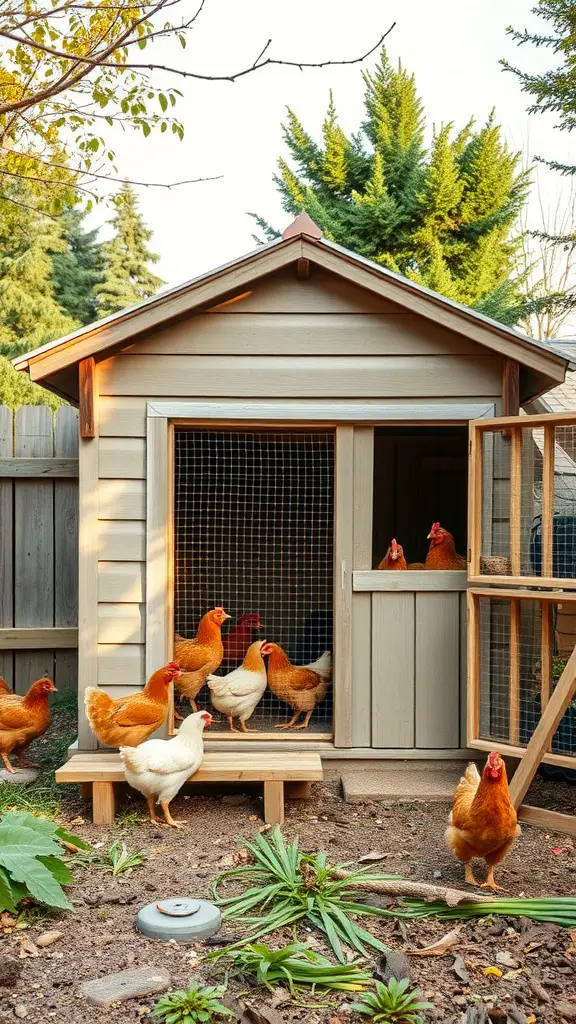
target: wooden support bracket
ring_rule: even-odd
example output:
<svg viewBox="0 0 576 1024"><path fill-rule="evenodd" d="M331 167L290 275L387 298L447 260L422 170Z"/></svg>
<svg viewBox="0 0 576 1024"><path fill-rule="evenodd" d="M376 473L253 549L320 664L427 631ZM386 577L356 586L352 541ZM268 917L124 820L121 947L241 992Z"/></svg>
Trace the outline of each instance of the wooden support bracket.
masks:
<svg viewBox="0 0 576 1024"><path fill-rule="evenodd" d="M79 416L80 438L89 439L97 437L97 396L96 365L93 356L79 362Z"/></svg>
<svg viewBox="0 0 576 1024"><path fill-rule="evenodd" d="M503 416L518 416L520 409L520 366L517 360L505 359L503 364L502 377L502 398Z"/></svg>
<svg viewBox="0 0 576 1024"><path fill-rule="evenodd" d="M301 280L307 280L310 275L310 263L309 259L305 258L299 258L297 261L297 278Z"/></svg>

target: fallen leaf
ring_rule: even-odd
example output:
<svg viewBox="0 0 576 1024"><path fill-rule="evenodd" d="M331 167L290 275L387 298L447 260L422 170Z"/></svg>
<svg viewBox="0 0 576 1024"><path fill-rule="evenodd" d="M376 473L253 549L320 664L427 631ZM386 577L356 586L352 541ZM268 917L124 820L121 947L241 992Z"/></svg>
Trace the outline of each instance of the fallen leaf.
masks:
<svg viewBox="0 0 576 1024"><path fill-rule="evenodd" d="M536 1024L536 1018L534 1015L530 1015L527 1019L527 1024Z"/></svg>
<svg viewBox="0 0 576 1024"><path fill-rule="evenodd" d="M263 1005L258 1008L251 1006L246 1006L241 1018L240 1024L284 1024L284 1020L271 1005Z"/></svg>
<svg viewBox="0 0 576 1024"><path fill-rule="evenodd" d="M229 854L223 856L218 862L217 867L222 868L233 867L236 862L233 854Z"/></svg>
<svg viewBox="0 0 576 1024"><path fill-rule="evenodd" d="M76 817L70 821L70 824L75 825L81 825L85 824L85 819L81 817Z"/></svg>
<svg viewBox="0 0 576 1024"><path fill-rule="evenodd" d="M551 998L549 994L537 980L531 977L528 982L528 986L535 997L542 1003L549 1003Z"/></svg>
<svg viewBox="0 0 576 1024"><path fill-rule="evenodd" d="M19 958L32 957L39 957L39 952L36 946L28 936L23 936L20 941Z"/></svg>
<svg viewBox="0 0 576 1024"><path fill-rule="evenodd" d="M408 948L405 952L410 955L423 956L443 956L458 945L460 941L461 926L458 926L436 942L429 946L421 949Z"/></svg>
<svg viewBox="0 0 576 1024"><path fill-rule="evenodd" d="M36 945L40 947L47 947L52 945L60 939L64 937L64 932L56 930L50 930L42 933L36 940Z"/></svg>
<svg viewBox="0 0 576 1024"><path fill-rule="evenodd" d="M524 953L528 953L532 952L546 944L543 942L530 942L524 948Z"/></svg>
<svg viewBox="0 0 576 1024"><path fill-rule="evenodd" d="M517 969L519 966L518 962L514 959L508 950L503 950L496 953L496 960L498 964L505 966L512 969Z"/></svg>
<svg viewBox="0 0 576 1024"><path fill-rule="evenodd" d="M457 977L466 984L469 984L471 980L463 958L459 955L457 955L454 960L452 969Z"/></svg>
<svg viewBox="0 0 576 1024"><path fill-rule="evenodd" d="M495 966L489 966L483 969L483 974L487 977L493 976L500 978L503 976L503 972L499 968Z"/></svg>
<svg viewBox="0 0 576 1024"><path fill-rule="evenodd" d="M258 819L259 818L255 815L249 815L248 818L249 821L257 821Z"/></svg>
<svg viewBox="0 0 576 1024"><path fill-rule="evenodd" d="M359 863L379 861L385 859L389 855L378 851L371 851L357 859Z"/></svg>

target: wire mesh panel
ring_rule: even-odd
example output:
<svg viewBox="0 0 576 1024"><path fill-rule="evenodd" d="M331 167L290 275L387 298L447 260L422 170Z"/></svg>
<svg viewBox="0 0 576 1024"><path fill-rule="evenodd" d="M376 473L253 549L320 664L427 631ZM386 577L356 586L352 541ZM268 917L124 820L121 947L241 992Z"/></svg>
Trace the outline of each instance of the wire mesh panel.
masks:
<svg viewBox="0 0 576 1024"><path fill-rule="evenodd" d="M295 665L311 664L327 650L332 651L334 503L334 432L279 430L179 429L175 430L175 631L185 637L193 637L204 612L222 604L232 618L227 634L224 630L225 659L217 674L222 675L237 667L251 641L264 638L281 646ZM259 732L269 732L292 717L292 709L267 689L248 725ZM330 688L326 697L318 703L305 734L332 733L332 697ZM203 687L197 699L198 706L211 708L209 688ZM275 737L294 737L290 732L275 733Z"/></svg>
<svg viewBox="0 0 576 1024"><path fill-rule="evenodd" d="M478 663L469 667L476 685L470 699L476 702L476 734L468 738L473 747L477 740L499 747L526 747L550 698L576 643L576 597L567 594L544 598L521 591L505 597L500 594L492 596L486 591L470 593L470 600L476 603L472 621L476 634L472 647ZM553 754L576 758L576 699L567 709L553 738L545 760L553 759Z"/></svg>
<svg viewBox="0 0 576 1024"><path fill-rule="evenodd" d="M559 422L553 417L518 417L508 429L487 428L485 423L475 428L480 435L474 440L478 448L476 498L479 511L478 525L472 532L472 578L513 577L517 580L524 579L562 580L564 586L576 585L576 423Z"/></svg>

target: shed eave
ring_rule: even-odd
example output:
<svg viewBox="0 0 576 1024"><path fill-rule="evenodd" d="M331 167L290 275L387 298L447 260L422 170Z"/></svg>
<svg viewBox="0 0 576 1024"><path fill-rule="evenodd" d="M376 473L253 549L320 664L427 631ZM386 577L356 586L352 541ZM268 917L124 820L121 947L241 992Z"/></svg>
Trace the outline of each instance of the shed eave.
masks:
<svg viewBox="0 0 576 1024"><path fill-rule="evenodd" d="M302 255L323 268L447 328L507 358L513 359L542 378L528 389L536 395L563 381L570 361L568 356L511 328L501 325L480 313L444 297L332 242L301 234L269 243L240 258L111 316L12 360L16 369L28 371L32 380L48 382L52 375L92 355L96 356L128 341L138 334L198 309L214 304L223 296L282 268ZM530 400L527 393L522 400Z"/></svg>

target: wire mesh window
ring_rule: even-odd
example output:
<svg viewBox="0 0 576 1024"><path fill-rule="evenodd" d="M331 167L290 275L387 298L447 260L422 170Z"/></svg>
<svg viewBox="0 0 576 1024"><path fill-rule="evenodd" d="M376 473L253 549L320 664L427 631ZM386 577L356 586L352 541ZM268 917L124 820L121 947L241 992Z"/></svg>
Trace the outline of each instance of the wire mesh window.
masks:
<svg viewBox="0 0 576 1024"><path fill-rule="evenodd" d="M477 601L478 701L478 736L470 738L518 747L527 746L576 642L576 599L563 595L559 601L526 597L503 598L471 595L471 599ZM552 754L576 756L576 699L567 709L549 747Z"/></svg>
<svg viewBox="0 0 576 1024"><path fill-rule="evenodd" d="M334 433L317 431L176 429L175 434L175 631L185 637L194 637L201 617L211 608L222 605L232 618L230 627L238 641L228 645L229 652L217 674L224 675L242 662L233 650L262 638L280 645L295 665L310 664L332 647L333 607L334 476ZM265 734L292 717L292 707L277 700L268 688L250 720L249 727ZM306 732L295 736L332 732L332 690L318 703ZM209 688L203 687L197 698L198 707L211 708ZM226 728L224 716L217 715L218 726ZM281 732L277 736L295 737L291 732Z"/></svg>
<svg viewBox="0 0 576 1024"><path fill-rule="evenodd" d="M479 570L481 575L540 577L568 580L576 579L576 426L550 423L538 419L534 427L519 425L505 431L481 430L481 517Z"/></svg>

